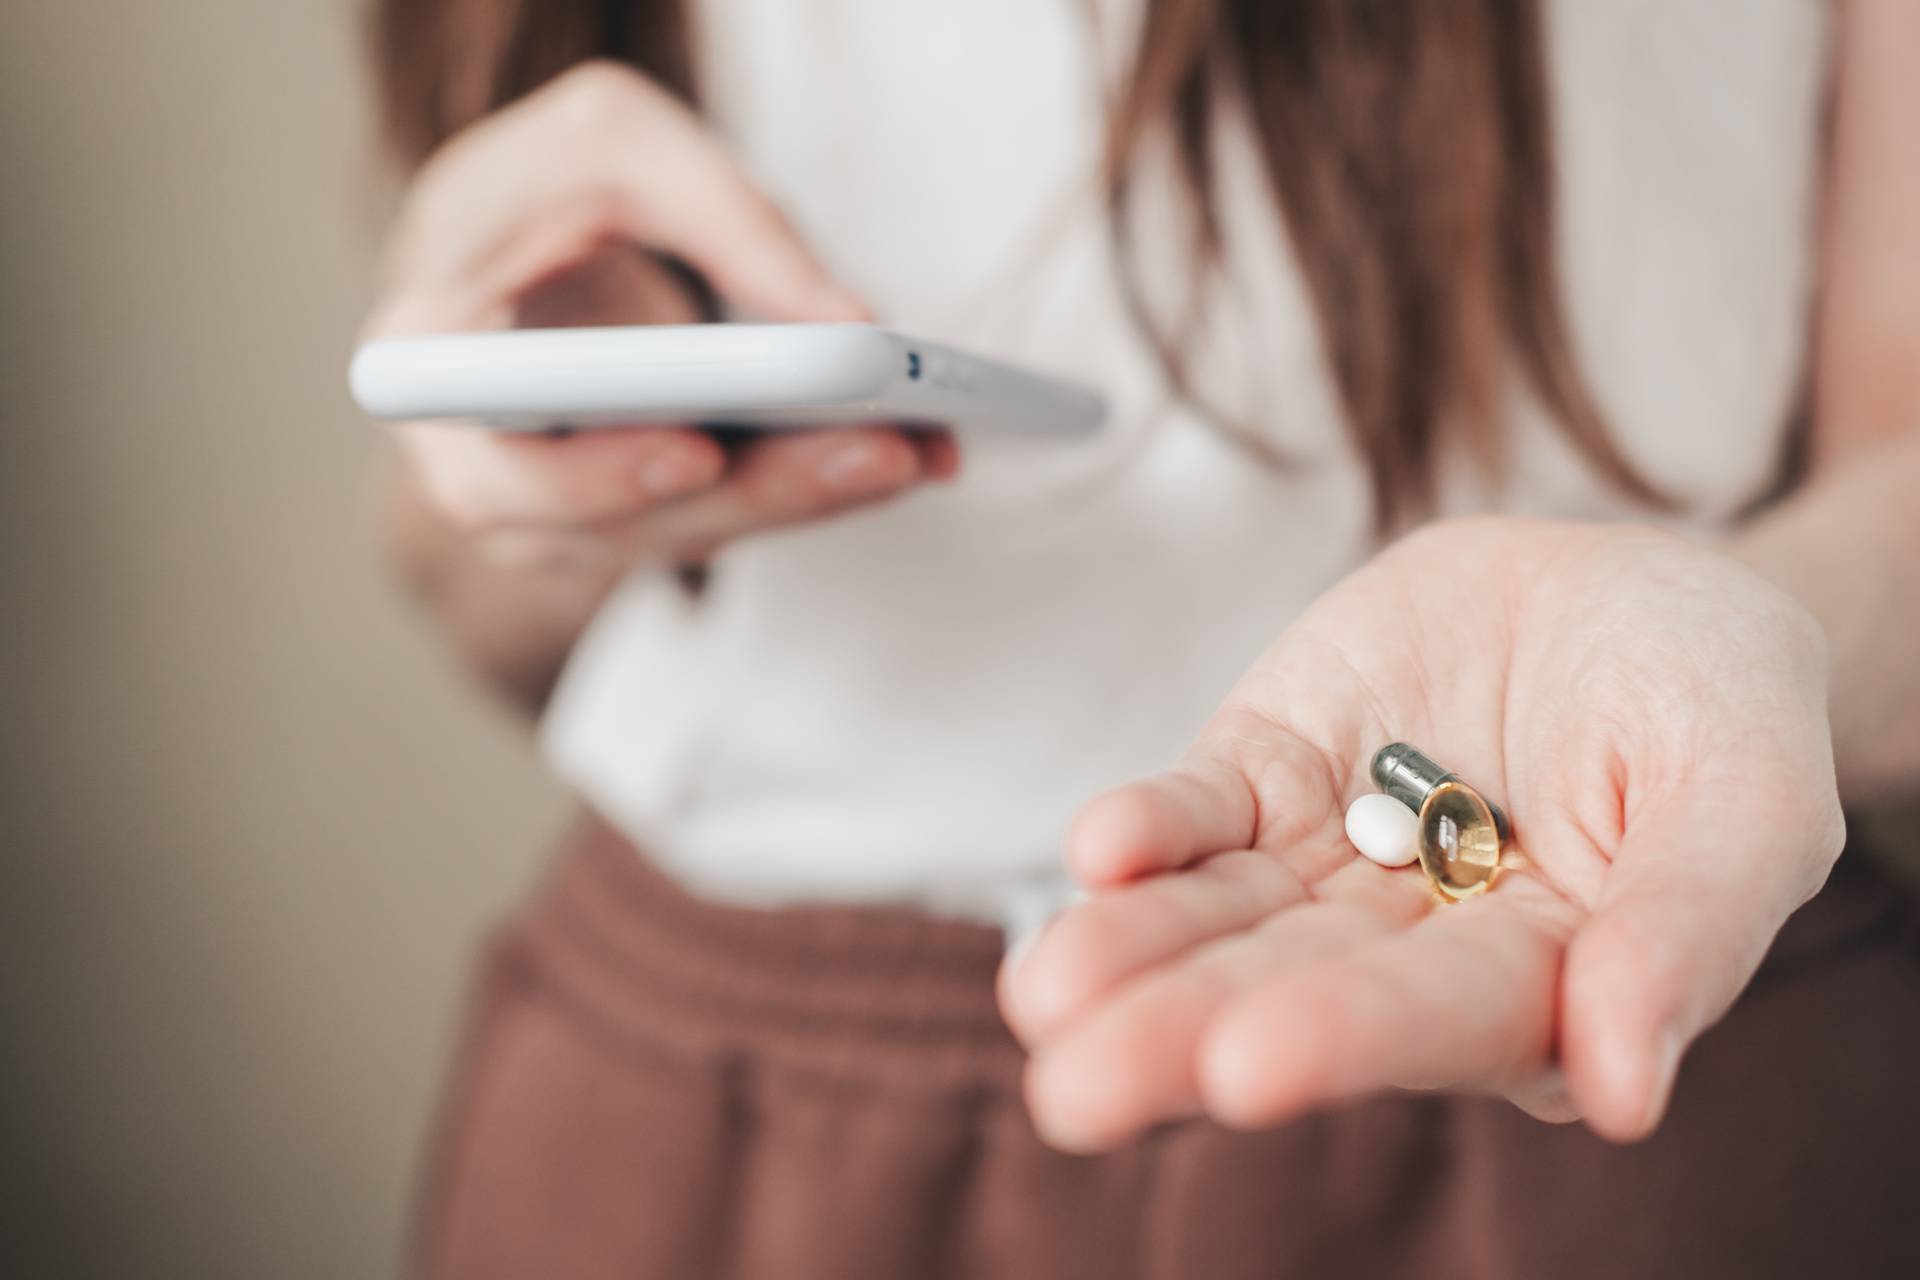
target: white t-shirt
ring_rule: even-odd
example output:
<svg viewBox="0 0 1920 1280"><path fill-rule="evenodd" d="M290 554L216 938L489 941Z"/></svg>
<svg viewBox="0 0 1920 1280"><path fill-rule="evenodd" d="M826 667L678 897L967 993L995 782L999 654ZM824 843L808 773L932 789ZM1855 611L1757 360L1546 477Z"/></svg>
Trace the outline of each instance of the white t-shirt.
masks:
<svg viewBox="0 0 1920 1280"><path fill-rule="evenodd" d="M1105 4L1101 40L1092 40L1081 0L709 0L701 8L708 105L717 125L836 270L900 329L1078 377L1107 390L1115 412L1096 442L970 448L962 480L871 511L726 548L701 599L650 573L624 583L579 644L544 725L552 765L653 858L697 892L747 904L840 900L897 903L1018 927L1059 895L1059 843L1072 813L1100 789L1171 765L1241 673L1312 599L1372 551L1364 473L1344 434L1310 306L1244 139L1224 142L1233 286L1213 321L1199 376L1215 397L1264 426L1295 464L1264 467L1169 395L1120 298L1098 185L1101 79L1131 38L1132 4ZM1655 482L1692 499L1701 528L1725 520L1772 476L1802 366L1825 25L1815 0L1744 0L1736 20L1722 0L1561 0L1548 6L1564 282L1578 353L1626 452ZM1600 518L1633 514L1516 394L1511 492L1491 495L1453 484L1447 505ZM1148 260L1149 276L1178 278L1178 255Z"/></svg>

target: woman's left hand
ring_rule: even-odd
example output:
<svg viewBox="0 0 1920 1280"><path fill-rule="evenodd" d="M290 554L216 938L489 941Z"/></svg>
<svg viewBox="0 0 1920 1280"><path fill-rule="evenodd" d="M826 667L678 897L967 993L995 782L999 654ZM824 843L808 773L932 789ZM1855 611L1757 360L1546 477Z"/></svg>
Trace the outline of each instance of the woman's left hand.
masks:
<svg viewBox="0 0 1920 1280"><path fill-rule="evenodd" d="M1435 524L1401 541L1329 592L1257 663L1183 761L1170 773L1105 794L1083 810L1068 839L1069 866L1095 892L1008 960L1001 999L1011 1025L1034 1050L1026 1086L1035 1123L1059 1147L1105 1149L1157 1122L1202 1112L1235 1127L1267 1127L1319 1105L1393 1088L1500 1094L1545 1119L1579 1119L1617 1141L1647 1135L1663 1114L1681 1053L1742 990L1785 918L1821 886L1844 837L1826 717L1827 658L1819 627L1794 601L1728 556L1648 529L1488 518ZM1418 867L1390 870L1359 857L1343 835L1344 807L1365 791L1372 752L1397 739L1419 746L1507 809L1516 830L1508 868L1484 896L1439 906Z"/></svg>

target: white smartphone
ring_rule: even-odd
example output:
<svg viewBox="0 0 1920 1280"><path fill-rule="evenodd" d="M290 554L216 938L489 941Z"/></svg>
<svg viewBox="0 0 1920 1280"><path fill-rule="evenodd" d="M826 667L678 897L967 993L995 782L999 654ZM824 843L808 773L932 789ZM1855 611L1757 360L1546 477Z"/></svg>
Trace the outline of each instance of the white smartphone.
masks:
<svg viewBox="0 0 1920 1280"><path fill-rule="evenodd" d="M536 430L650 423L780 429L866 421L1052 436L1090 433L1104 420L1103 397L1079 385L865 324L717 324L524 330L383 338L364 344L353 358L350 379L355 400L368 415L390 420L465 419L504 429Z"/></svg>

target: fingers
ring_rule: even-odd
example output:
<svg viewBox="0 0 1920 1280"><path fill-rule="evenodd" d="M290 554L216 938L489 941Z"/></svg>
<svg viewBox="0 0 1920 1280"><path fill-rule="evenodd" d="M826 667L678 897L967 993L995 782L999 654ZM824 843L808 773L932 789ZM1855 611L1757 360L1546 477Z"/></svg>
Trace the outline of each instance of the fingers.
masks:
<svg viewBox="0 0 1920 1280"><path fill-rule="evenodd" d="M835 281L768 198L753 185L686 106L633 70L596 62L576 69L461 135L424 168L402 214L396 241L399 297L388 330L468 327L502 320L500 311L517 293L591 255L610 241L627 241L683 259L731 299L772 320L862 319L864 304Z"/></svg>
<svg viewBox="0 0 1920 1280"><path fill-rule="evenodd" d="M687 321L691 302L658 261L683 262L732 301L775 321L866 319L865 305L836 282L770 200L750 181L685 105L630 68L597 62L583 66L465 131L424 166L410 192L395 232L391 287L368 329L374 334L490 328L515 323ZM599 558L664 561L702 555L729 537L876 500L925 475L952 475L958 464L950 440L907 441L885 433L808 435L750 445L732 459L707 435L688 431L591 431L561 442L443 425L415 424L397 429L423 492L460 528L535 545L590 542Z"/></svg>
<svg viewBox="0 0 1920 1280"><path fill-rule="evenodd" d="M1696 785L1633 823L1609 875L1607 895L1571 944L1562 985L1562 1058L1570 1092L1594 1130L1617 1141L1637 1140L1651 1133L1666 1109L1681 1056L1695 1038L1722 1015L1745 986L1787 916L1816 892L1844 837L1836 804L1801 818L1785 819L1783 808L1807 795L1822 795L1818 780L1800 779L1744 791Z"/></svg>
<svg viewBox="0 0 1920 1280"><path fill-rule="evenodd" d="M920 448L899 433L885 429L853 428L796 432L752 441L740 452L724 483L710 491L650 514L636 533L650 545L677 548L681 554L696 556L730 539L831 514L892 496L927 475Z"/></svg>
<svg viewBox="0 0 1920 1280"><path fill-rule="evenodd" d="M1246 851L1216 855L1182 875L1163 877L1103 894L1071 909L1046 928L1010 970L1002 985L1002 1009L1012 1029L1026 1042L1042 1040L1123 981L1217 938L1246 930L1273 913L1304 901L1307 888L1280 860L1265 853Z"/></svg>
<svg viewBox="0 0 1920 1280"><path fill-rule="evenodd" d="M1087 885L1112 885L1156 871L1178 868L1210 853L1253 846L1256 829L1257 806L1250 787L1238 770L1225 761L1193 757L1171 772L1107 792L1091 801L1076 818L1067 837L1065 855L1069 869Z"/></svg>
<svg viewBox="0 0 1920 1280"><path fill-rule="evenodd" d="M1026 1095L1035 1124L1050 1143L1074 1152L1112 1148L1153 1124L1199 1112L1203 1100L1198 1058L1215 1019L1242 994L1281 971L1310 971L1327 958L1363 945L1396 927L1391 918L1350 902L1317 902L1281 912L1254 930L1216 940L1173 963L1155 969L1126 984L1036 1052L1027 1070Z"/></svg>
<svg viewBox="0 0 1920 1280"><path fill-rule="evenodd" d="M540 524L587 526L600 521L621 519L714 485L728 466L724 449L703 432L678 429L595 430L560 439L531 434L479 429L462 424L418 423L397 428L397 437L414 465L422 490L458 525L479 532Z"/></svg>
<svg viewBox="0 0 1920 1280"><path fill-rule="evenodd" d="M962 457L958 446L951 433L945 430L915 431L907 436L919 453L922 467L929 478L936 480L951 480L959 475L962 467Z"/></svg>
<svg viewBox="0 0 1920 1280"><path fill-rule="evenodd" d="M1787 915L1814 893L1842 838L1837 813L1779 801L1790 787L1757 785L1737 797L1699 788L1635 818L1598 910L1582 924L1585 907L1524 874L1510 875L1497 895L1439 910L1408 926L1382 897L1359 914L1372 925L1314 945L1302 924L1335 906L1352 906L1346 869L1313 888L1325 896L1219 940L1194 942L1195 934L1242 925L1246 916L1230 890L1263 891L1236 862L1224 859L1099 898L1053 926L1010 981L1009 1012L1018 1029L1041 1040L1029 1076L1029 1100L1044 1134L1069 1149L1101 1149L1157 1121L1203 1109L1226 1124L1252 1128L1279 1124L1310 1108L1391 1088L1501 1093L1543 1120L1585 1119L1602 1135L1622 1140L1645 1136L1665 1108L1681 1052L1735 999ZM1299 950L1284 958L1268 948L1290 936ZM1399 886L1413 881L1354 862Z"/></svg>
<svg viewBox="0 0 1920 1280"><path fill-rule="evenodd" d="M1221 1011L1199 1049L1199 1090L1209 1113L1228 1125L1251 1128L1274 1125L1316 1106L1385 1089L1498 1089L1531 1076L1545 1064L1551 1048L1558 957L1574 922L1570 912L1552 910L1546 893L1516 894L1514 883L1505 899L1491 898L1434 911L1413 928L1312 965L1283 970Z"/></svg>
<svg viewBox="0 0 1920 1280"><path fill-rule="evenodd" d="M490 545L530 564L562 552L569 558L681 564L703 558L730 539L833 514L883 499L931 475L936 465L952 475L958 462L935 447L886 429L811 430L754 439L732 455L704 432L667 428L584 431L562 439L436 423L416 423L397 429L425 495L459 528L490 538Z"/></svg>
<svg viewBox="0 0 1920 1280"><path fill-rule="evenodd" d="M1230 705L1208 728L1180 766L1169 773L1103 794L1084 808L1069 831L1065 855L1070 870L1089 886L1113 885L1148 874L1179 868L1209 854L1254 847L1281 849L1301 845L1318 834L1337 830L1341 815L1336 773L1326 756L1267 717ZM1311 842L1330 851L1326 866L1339 855L1323 840Z"/></svg>

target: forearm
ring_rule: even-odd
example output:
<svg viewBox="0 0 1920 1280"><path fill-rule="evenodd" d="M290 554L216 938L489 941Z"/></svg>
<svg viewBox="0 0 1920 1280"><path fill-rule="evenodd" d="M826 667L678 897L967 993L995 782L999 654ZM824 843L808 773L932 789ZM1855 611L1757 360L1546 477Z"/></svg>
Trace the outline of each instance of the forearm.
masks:
<svg viewBox="0 0 1920 1280"><path fill-rule="evenodd" d="M492 553L470 532L456 528L418 492L407 471L395 466L385 480L385 543L399 577L447 636L451 645L491 689L531 717L544 705L575 642L620 576L617 566L601 563L518 562Z"/></svg>
<svg viewBox="0 0 1920 1280"><path fill-rule="evenodd" d="M1830 715L1843 795L1851 802L1920 789L1920 495L1920 150L1913 147L1911 126L1920 99L1913 58L1920 53L1920 7L1900 0L1851 0L1839 7L1826 189L1822 203L1821 280L1812 354L1813 428L1808 447L1814 474L1803 490L1757 521L1733 543L1734 552L1802 601L1825 629L1831 657Z"/></svg>
<svg viewBox="0 0 1920 1280"><path fill-rule="evenodd" d="M1798 599L1824 627L1831 658L1830 710L1842 792L1852 802L1920 788L1920 431L1910 433L1831 468L1795 496L1756 520L1732 541L1729 550Z"/></svg>

